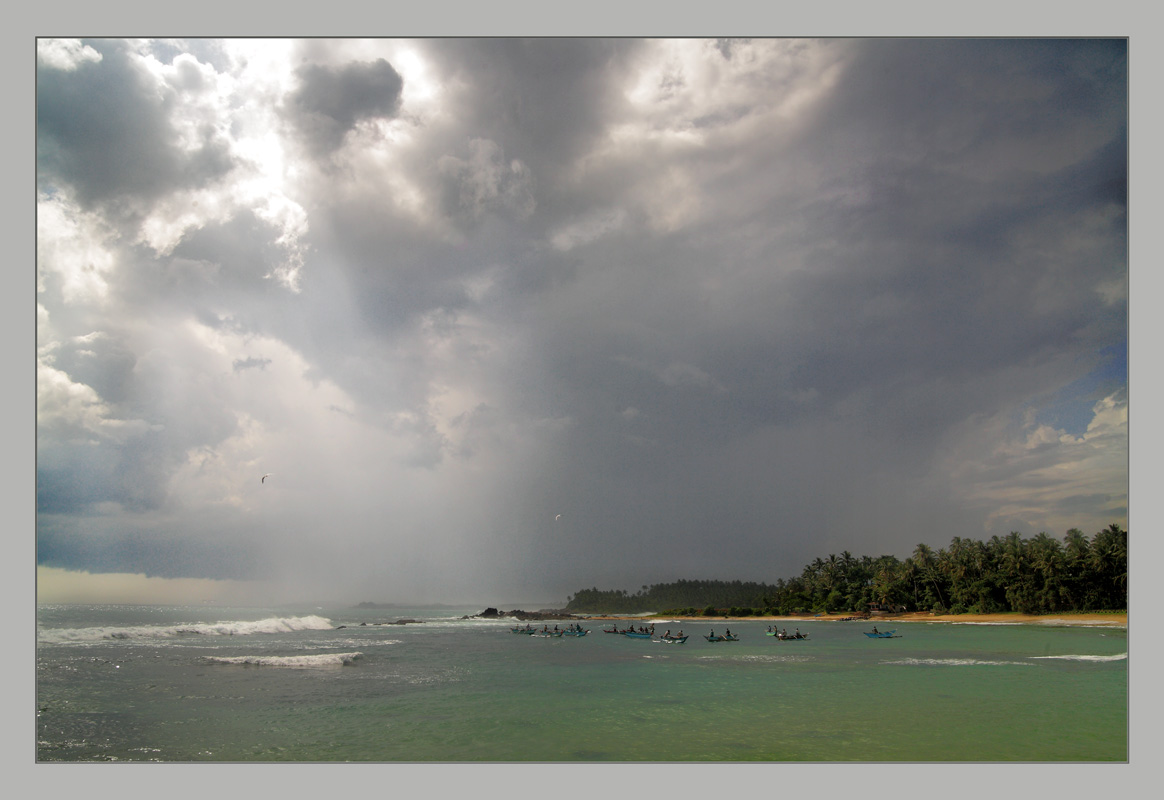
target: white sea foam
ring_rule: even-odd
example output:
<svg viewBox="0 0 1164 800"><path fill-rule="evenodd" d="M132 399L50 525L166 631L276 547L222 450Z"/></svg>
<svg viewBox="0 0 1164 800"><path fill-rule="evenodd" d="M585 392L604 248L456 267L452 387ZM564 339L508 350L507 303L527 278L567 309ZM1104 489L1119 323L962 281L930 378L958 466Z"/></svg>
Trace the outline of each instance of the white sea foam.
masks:
<svg viewBox="0 0 1164 800"><path fill-rule="evenodd" d="M250 666L304 668L349 666L363 655L359 652L348 652L346 653L336 653L292 656L246 656L224 657L207 657L207 661L214 663Z"/></svg>
<svg viewBox="0 0 1164 800"><path fill-rule="evenodd" d="M696 660L706 660L720 662L730 661L731 662L806 662L814 660L811 656L799 655L783 655L761 654L755 654L751 655L744 655L698 656Z"/></svg>
<svg viewBox="0 0 1164 800"><path fill-rule="evenodd" d="M902 665L947 666L1033 666L1026 662L983 660L968 658L949 658L945 659L933 658L908 658L898 660L881 662L885 664Z"/></svg>
<svg viewBox="0 0 1164 800"><path fill-rule="evenodd" d="M196 623L174 626L143 626L43 629L38 631L38 642L48 644L87 643L111 640L156 639L168 639L201 636L225 636L281 633L304 630L329 630L333 627L329 619L312 615L303 617L274 617L253 621L227 621L211 623Z"/></svg>
<svg viewBox="0 0 1164 800"><path fill-rule="evenodd" d="M1109 655L1081 655L1077 654L1049 656L1033 656L1030 658L1041 659L1048 659L1069 660L1082 661L1109 662L1123 660L1127 660L1127 653Z"/></svg>

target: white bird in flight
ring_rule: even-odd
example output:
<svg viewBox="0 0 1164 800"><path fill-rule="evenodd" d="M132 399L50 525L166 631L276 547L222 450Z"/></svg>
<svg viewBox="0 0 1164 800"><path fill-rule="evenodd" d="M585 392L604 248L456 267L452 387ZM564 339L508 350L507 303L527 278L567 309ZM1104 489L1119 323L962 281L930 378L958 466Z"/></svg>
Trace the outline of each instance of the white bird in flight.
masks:
<svg viewBox="0 0 1164 800"><path fill-rule="evenodd" d="M561 514L557 514L555 517L555 521L560 520Z"/></svg>

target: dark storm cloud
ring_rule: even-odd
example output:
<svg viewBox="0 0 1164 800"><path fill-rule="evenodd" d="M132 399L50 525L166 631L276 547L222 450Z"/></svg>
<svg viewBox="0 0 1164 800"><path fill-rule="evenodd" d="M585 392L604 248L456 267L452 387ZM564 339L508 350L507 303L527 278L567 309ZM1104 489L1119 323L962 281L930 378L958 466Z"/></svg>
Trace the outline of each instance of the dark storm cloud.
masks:
<svg viewBox="0 0 1164 800"><path fill-rule="evenodd" d="M437 67L441 73L469 85L464 108L459 111L467 135L502 142L506 152L526 162L538 174L553 182L559 171L583 152L594 137L603 135L610 116L624 102L615 79L625 69L628 59L643 45L635 39L460 39L437 42Z"/></svg>
<svg viewBox="0 0 1164 800"><path fill-rule="evenodd" d="M36 478L37 486L37 508L40 515L85 513L100 503L117 497L119 493L107 462L108 454L93 447L71 448L61 459L51 449L43 448L39 452Z"/></svg>
<svg viewBox="0 0 1164 800"><path fill-rule="evenodd" d="M46 189L59 182L72 188L81 204L105 203L113 206L147 202L178 189L202 186L228 172L233 165L228 148L210 126L199 131L197 146L189 150L180 147L172 119L180 88L160 85L133 59L124 41L99 39L85 42L103 55L99 62L82 64L77 70L67 71L39 65L37 75L37 143L38 185Z"/></svg>
<svg viewBox="0 0 1164 800"><path fill-rule="evenodd" d="M920 540L934 547L1023 519L1050 526L1070 515L1119 511L1120 402L1100 408L1126 380L1126 361L1101 382L1086 379L1126 344L1127 43L1088 41L863 40L684 42L597 40L422 40L401 45L316 41L292 48L298 82L276 113L319 159L288 146L276 171L282 206L239 206L189 225L167 254L122 242L103 307L70 308L56 273L44 277L46 316L62 338L51 352L62 412L43 423L41 511L54 513L53 559L75 544L64 510L92 511L110 500L143 514L218 505L224 530L246 530L266 559L315 580L432 593L513 590L555 598L589 585L625 588L684 577L775 581L828 552L907 555ZM232 548L182 513L174 527L205 542L204 551L166 549L190 575L211 576ZM269 208L301 210L302 273L293 292L274 280L291 228ZM125 564L147 564L145 527L121 552ZM1040 427L1049 415L1073 420L1068 434ZM278 483L247 488L275 462ZM105 404L79 407L83 383ZM171 79L195 92L198 69Z"/></svg>
<svg viewBox="0 0 1164 800"><path fill-rule="evenodd" d="M379 117L391 117L398 109L403 82L398 72L383 58L373 62L350 63L338 68L312 64L305 65L297 70L300 86L290 99L289 114L315 152L325 154L339 147L345 135L361 120Z"/></svg>
<svg viewBox="0 0 1164 800"><path fill-rule="evenodd" d="M682 531L695 518L702 530L736 506L703 467L730 442L766 426L786 426L789 443L767 463L724 465L740 480L750 468L767 469L771 491L751 499L766 509L731 536L743 553L787 519L802 522L796 552L808 554L828 529L853 523L805 513L804 498L837 485L837 504L872 507L876 492L858 490L866 473L925 475L939 437L967 415L998 413L1032 388L1037 365L1073 348L1083 363L1097 363L1090 350L1119 331L1126 317L1122 304L1105 306L1095 288L1124 269L1123 161L1125 95L1106 89L1120 78L1120 44L1085 45L1081 66L1068 47L1028 54L1018 47L973 43L883 43L857 45L837 91L817 114L812 136L783 157L809 157L833 183L857 192L859 200L807 205L774 192L768 213L800 231L772 260L796 262L797 268L741 278L752 291L722 317L691 282L671 279L698 271L712 276L726 259L736 273L749 256L700 248L695 232L684 232L685 250L662 242L650 257L639 257L633 245L619 251L619 293L607 295L608 306L548 328L553 398L581 421L554 484L634 475L638 492L618 505L619 514L636 516L637 530ZM697 365L727 391L672 386L618 358L630 355L661 370L675 362ZM653 497L639 471L663 474L636 450L645 439L661 464L689 458L689 466L668 468ZM837 431L836 450L796 434L796 425L814 420ZM918 535L905 512L895 533L878 517L881 540L903 545ZM615 411L636 408L635 440L616 427ZM817 476L800 498L786 490L798 472ZM1102 214L1071 242L1073 214ZM998 163L1003 148L1031 155L1010 168ZM660 522L652 526L630 507L641 501ZM653 270L638 292L630 273ZM764 143L740 159L759 165ZM595 494L617 501L620 492L595 486ZM981 57L998 68L981 70Z"/></svg>
<svg viewBox="0 0 1164 800"><path fill-rule="evenodd" d="M44 511L38 520L38 562L63 568L94 572L137 573L164 578L205 577L217 579L251 579L262 573L263 566L252 542L209 526L199 530L171 530L161 534L152 526L131 522L111 526L106 518L90 518L84 532L58 525L61 518Z"/></svg>

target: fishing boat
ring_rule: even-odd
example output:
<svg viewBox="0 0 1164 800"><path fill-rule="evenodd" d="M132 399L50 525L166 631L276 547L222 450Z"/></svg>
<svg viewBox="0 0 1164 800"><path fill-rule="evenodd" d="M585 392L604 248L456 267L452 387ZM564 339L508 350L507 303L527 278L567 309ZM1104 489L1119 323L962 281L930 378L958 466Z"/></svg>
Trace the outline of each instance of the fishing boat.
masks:
<svg viewBox="0 0 1164 800"><path fill-rule="evenodd" d="M521 627L517 627L511 628L511 632L515 634L532 634L536 632L536 629L528 626L523 628Z"/></svg>
<svg viewBox="0 0 1164 800"><path fill-rule="evenodd" d="M807 634L800 634L798 631L793 634L789 634L775 630L765 632L765 636L773 636L780 640L801 640L809 638Z"/></svg>
<svg viewBox="0 0 1164 800"><path fill-rule="evenodd" d="M652 634L648 632L627 631L623 634L629 638L636 638L651 639Z"/></svg>
<svg viewBox="0 0 1164 800"><path fill-rule="evenodd" d="M880 631L864 632L864 635L870 638L902 638L896 634L896 629L888 631Z"/></svg>
<svg viewBox="0 0 1164 800"><path fill-rule="evenodd" d="M704 636L705 639L710 642L736 641L740 641L739 640L738 636L733 636L729 637L720 635L718 636Z"/></svg>
<svg viewBox="0 0 1164 800"><path fill-rule="evenodd" d="M546 638L561 638L566 632L558 629L557 631L546 631L536 632L530 635L537 637Z"/></svg>
<svg viewBox="0 0 1164 800"><path fill-rule="evenodd" d="M663 636L658 641L670 644L682 644L686 642L688 636L676 637L671 637Z"/></svg>
<svg viewBox="0 0 1164 800"><path fill-rule="evenodd" d="M587 635L590 631L587 629L579 629L568 629L563 633L568 636L581 637Z"/></svg>

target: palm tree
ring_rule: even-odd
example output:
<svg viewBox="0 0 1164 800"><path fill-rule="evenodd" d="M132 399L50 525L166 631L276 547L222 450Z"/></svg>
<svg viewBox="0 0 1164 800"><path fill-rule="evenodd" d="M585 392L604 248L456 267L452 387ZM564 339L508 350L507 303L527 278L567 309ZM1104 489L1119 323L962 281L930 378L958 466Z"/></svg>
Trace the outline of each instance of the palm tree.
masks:
<svg viewBox="0 0 1164 800"><path fill-rule="evenodd" d="M944 556L945 571L950 581L951 600L966 607L974 604L970 586L973 578L981 575L980 568L976 570L975 555L972 541L956 536L952 540L949 552L941 551L940 556Z"/></svg>
<svg viewBox="0 0 1164 800"><path fill-rule="evenodd" d="M920 542L915 549L913 559L917 566L919 574L926 579L936 592L940 603L943 607L947 607L946 603L937 580L936 569L936 562L932 548Z"/></svg>
<svg viewBox="0 0 1164 800"><path fill-rule="evenodd" d="M1101 601L1107 608L1125 608L1127 604L1127 532L1122 530L1117 524L1111 524L1092 538L1090 562L1096 578L1101 587Z"/></svg>
<svg viewBox="0 0 1164 800"><path fill-rule="evenodd" d="M1067 531L1064 537L1064 568L1066 576L1064 587L1070 607L1085 610L1092 607L1092 597L1095 587L1088 578L1090 572L1091 550L1089 538L1079 528L1072 528Z"/></svg>
<svg viewBox="0 0 1164 800"><path fill-rule="evenodd" d="M1062 550L1058 541L1050 537L1044 532L1039 532L1028 544L1030 566L1034 571L1039 588L1037 594L1041 611L1057 611L1063 560Z"/></svg>

